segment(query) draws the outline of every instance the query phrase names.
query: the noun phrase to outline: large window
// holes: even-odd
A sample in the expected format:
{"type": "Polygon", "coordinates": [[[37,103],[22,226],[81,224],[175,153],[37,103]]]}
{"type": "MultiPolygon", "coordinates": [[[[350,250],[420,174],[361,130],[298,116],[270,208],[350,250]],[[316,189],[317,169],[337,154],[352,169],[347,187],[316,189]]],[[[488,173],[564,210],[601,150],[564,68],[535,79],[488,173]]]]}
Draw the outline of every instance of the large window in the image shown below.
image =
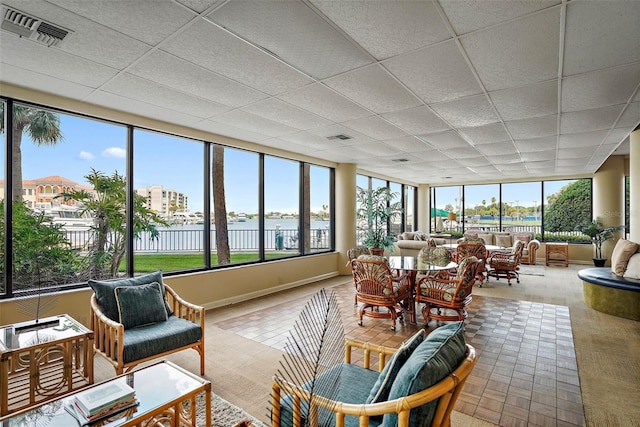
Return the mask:
{"type": "Polygon", "coordinates": [[[440,187],[432,188],[432,204],[434,208],[431,216],[432,220],[431,225],[433,231],[442,231],[448,233],[462,233],[462,186],[451,186],[449,187],[440,187]]]}
{"type": "Polygon", "coordinates": [[[0,182],[0,203],[12,205],[7,218],[2,218],[1,239],[10,243],[2,251],[0,296],[10,296],[46,287],[81,286],[91,279],[107,279],[155,271],[176,272],[220,267],[229,264],[254,262],[332,250],[333,169],[218,145],[211,141],[200,141],[74,115],[38,106],[2,100],[0,106],[13,105],[5,124],[11,125],[22,149],[11,154],[12,159],[0,182]],[[226,214],[215,216],[219,207],[226,214]]]}
{"type": "MultiPolygon", "coordinates": [[[[500,214],[497,203],[500,199],[500,189],[498,184],[487,184],[483,185],[470,185],[464,186],[464,215],[462,219],[463,225],[465,230],[472,229],[476,229],[498,231],[500,228],[500,214]]],[[[507,219],[503,213],[503,221],[507,219]]],[[[513,221],[508,221],[509,224],[513,225],[513,221]]]]}
{"type": "Polygon", "coordinates": [[[203,168],[192,167],[203,159],[203,143],[153,132],[135,129],[134,134],[134,185],[136,194],[143,199],[145,206],[159,217],[153,230],[138,233],[134,240],[134,272],[139,273],[153,272],[161,268],[164,272],[201,268],[205,265],[204,252],[204,211],[203,168]]]}
{"type": "MultiPolygon", "coordinates": [[[[543,181],[544,196],[543,215],[543,238],[547,241],[567,241],[581,234],[575,230],[577,226],[590,222],[592,218],[592,184],[590,179],[582,179],[578,180],[543,181]]],[[[585,237],[586,242],[589,239],[585,237]]]]}
{"type": "Polygon", "coordinates": [[[542,189],[541,182],[524,182],[522,183],[511,183],[502,185],[502,199],[508,201],[503,203],[503,207],[509,207],[506,211],[503,208],[503,230],[511,229],[513,231],[530,231],[536,233],[536,238],[541,239],[541,218],[542,212],[541,203],[542,189]]]}

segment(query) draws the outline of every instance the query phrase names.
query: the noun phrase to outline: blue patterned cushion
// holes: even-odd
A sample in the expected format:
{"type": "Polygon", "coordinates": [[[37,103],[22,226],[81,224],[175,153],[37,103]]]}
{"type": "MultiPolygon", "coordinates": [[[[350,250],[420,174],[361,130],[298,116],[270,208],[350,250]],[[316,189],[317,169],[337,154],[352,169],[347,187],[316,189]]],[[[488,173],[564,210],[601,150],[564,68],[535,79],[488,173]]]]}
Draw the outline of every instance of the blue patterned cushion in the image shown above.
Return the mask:
{"type": "MultiPolygon", "coordinates": [[[[427,337],[414,351],[397,374],[390,391],[388,400],[392,400],[419,392],[437,383],[453,372],[465,358],[466,350],[463,326],[463,322],[454,322],[436,329],[431,333],[427,337]]],[[[413,409],[410,415],[409,426],[430,426],[437,404],[437,400],[413,409]]],[[[397,414],[385,414],[382,425],[397,425],[397,414]]]]}
{"type": "Polygon", "coordinates": [[[404,342],[401,345],[393,354],[380,373],[376,382],[371,390],[365,403],[374,403],[386,401],[393,383],[400,369],[418,345],[423,341],[425,336],[424,329],[422,329],[404,342]]]}
{"type": "Polygon", "coordinates": [[[167,313],[164,304],[164,299],[158,282],[134,286],[124,286],[116,287],[114,291],[119,313],[119,322],[127,329],[158,322],[163,322],[167,320],[167,313]]]}
{"type": "Polygon", "coordinates": [[[199,325],[187,320],[174,316],[169,316],[167,321],[148,325],[144,327],[136,328],[125,330],[124,337],[124,363],[130,362],[155,355],[194,343],[202,338],[202,330],[199,325]]]}
{"type": "Polygon", "coordinates": [[[159,283],[163,297],[167,316],[171,316],[173,313],[166,301],[164,285],[162,279],[162,271],[156,271],[156,272],[136,277],[110,281],[105,281],[89,280],[88,284],[93,290],[96,296],[97,302],[104,314],[110,319],[119,323],[119,313],[114,291],[116,287],[127,286],[133,286],[152,283],[155,282],[159,283]]]}

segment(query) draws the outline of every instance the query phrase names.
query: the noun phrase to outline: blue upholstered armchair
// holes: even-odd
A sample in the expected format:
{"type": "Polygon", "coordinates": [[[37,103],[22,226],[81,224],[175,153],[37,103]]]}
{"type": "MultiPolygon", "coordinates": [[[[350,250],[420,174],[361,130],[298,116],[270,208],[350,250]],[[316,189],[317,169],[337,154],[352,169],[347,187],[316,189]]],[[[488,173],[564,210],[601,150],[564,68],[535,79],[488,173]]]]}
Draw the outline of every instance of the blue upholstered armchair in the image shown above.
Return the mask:
{"type": "Polygon", "coordinates": [[[190,348],[196,349],[200,356],[200,374],[204,376],[204,323],[205,313],[204,308],[190,303],[179,297],[175,291],[162,282],[162,272],[158,271],[151,274],[113,281],[88,281],[94,292],[90,300],[91,313],[90,325],[95,334],[94,341],[94,351],[106,358],[114,367],[118,375],[130,370],[140,363],[175,352],[190,348]]]}

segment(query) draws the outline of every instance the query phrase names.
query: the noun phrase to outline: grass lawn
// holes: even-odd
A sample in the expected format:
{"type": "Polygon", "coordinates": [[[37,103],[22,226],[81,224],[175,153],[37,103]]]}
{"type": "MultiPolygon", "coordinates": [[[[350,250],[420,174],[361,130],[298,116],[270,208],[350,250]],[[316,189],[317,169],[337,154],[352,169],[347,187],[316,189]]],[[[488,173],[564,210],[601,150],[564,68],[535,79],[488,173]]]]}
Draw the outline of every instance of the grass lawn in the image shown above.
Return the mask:
{"type": "MultiPolygon", "coordinates": [[[[160,269],[164,271],[173,271],[200,268],[204,266],[203,253],[195,253],[193,254],[144,254],[134,255],[134,264],[136,273],[143,273],[156,271],[160,269]]],[[[231,253],[231,264],[253,261],[258,261],[258,253],[231,253]]],[[[266,254],[266,259],[272,259],[290,256],[297,254],[294,252],[271,252],[266,254]]],[[[211,253],[211,265],[217,265],[218,261],[216,253],[211,253]]],[[[123,262],[120,266],[119,271],[124,272],[127,265],[123,262]]]]}

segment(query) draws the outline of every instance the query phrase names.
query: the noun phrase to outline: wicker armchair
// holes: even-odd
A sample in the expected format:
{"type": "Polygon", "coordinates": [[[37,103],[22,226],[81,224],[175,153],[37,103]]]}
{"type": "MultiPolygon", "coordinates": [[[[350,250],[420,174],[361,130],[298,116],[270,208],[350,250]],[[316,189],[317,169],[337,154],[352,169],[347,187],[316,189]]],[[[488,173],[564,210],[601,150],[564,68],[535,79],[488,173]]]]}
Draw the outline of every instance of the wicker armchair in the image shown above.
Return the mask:
{"type": "Polygon", "coordinates": [[[456,250],[456,262],[461,263],[465,259],[473,256],[479,260],[479,264],[477,268],[476,275],[477,280],[481,283],[479,285],[481,288],[485,278],[485,272],[486,274],[485,264],[487,256],[487,251],[484,243],[478,242],[465,242],[458,244],[456,250]]]}
{"type": "Polygon", "coordinates": [[[489,277],[495,277],[497,281],[501,277],[507,279],[509,287],[511,284],[511,279],[515,278],[519,284],[519,268],[525,244],[520,240],[516,240],[510,252],[502,252],[496,251],[492,252],[488,260],[489,268],[487,272],[487,282],[489,277]]]}
{"type": "MultiPolygon", "coordinates": [[[[356,246],[352,248],[348,249],[347,253],[348,261],[347,266],[349,266],[350,265],[352,260],[356,259],[361,255],[370,255],[371,253],[369,247],[363,246],[359,245],[361,246],[356,246]]],[[[357,298],[355,294],[354,295],[354,305],[357,305],[357,298]]],[[[354,285],[355,287],[355,282],[354,285]]]]}
{"type": "Polygon", "coordinates": [[[371,256],[369,260],[360,258],[351,261],[353,279],[356,290],[356,301],[362,304],[359,310],[359,326],[363,325],[363,315],[375,318],[390,318],[392,322],[392,329],[395,330],[396,318],[402,318],[404,310],[413,310],[413,298],[411,277],[405,273],[398,276],[393,275],[387,263],[380,257],[371,256]],[[378,307],[386,307],[387,311],[379,311],[378,307]]]}
{"type": "MultiPolygon", "coordinates": [[[[94,347],[95,352],[106,358],[114,366],[117,375],[128,372],[140,363],[193,347],[200,355],[200,374],[204,376],[205,364],[204,328],[205,312],[204,308],[190,303],[184,300],[169,286],[163,283],[165,303],[171,314],[166,317],[166,321],[130,328],[106,315],[95,293],[90,297],[90,328],[95,332],[94,347]]],[[[126,280],[107,282],[89,282],[92,287],[97,283],[107,284],[107,286],[114,286],[126,280]]],[[[133,278],[128,280],[132,282],[140,278],[133,278]]]]}
{"type": "MultiPolygon", "coordinates": [[[[272,403],[272,427],[282,427],[290,425],[282,419],[283,412],[289,409],[294,414],[291,426],[307,425],[303,419],[304,408],[310,405],[309,413],[314,414],[315,419],[307,420],[310,425],[318,425],[318,414],[323,411],[329,411],[335,415],[335,426],[344,426],[346,417],[357,417],[360,426],[368,426],[371,418],[381,419],[386,414],[397,414],[397,427],[410,427],[411,411],[430,402],[437,402],[433,417],[429,420],[419,420],[421,425],[436,427],[450,426],[450,416],[464,385],[476,362],[477,357],[474,347],[466,343],[466,356],[453,372],[435,384],[413,394],[377,403],[350,403],[328,399],[319,394],[311,394],[308,388],[296,385],[278,377],[274,378],[271,395],[272,403]],[[281,398],[285,395],[292,395],[294,408],[283,408],[281,398]]],[[[353,348],[362,350],[364,369],[369,370],[372,356],[377,356],[378,370],[381,371],[396,349],[389,347],[346,339],[345,363],[351,365],[353,348]]]]}
{"type": "Polygon", "coordinates": [[[452,278],[441,276],[423,276],[416,284],[417,292],[415,298],[416,303],[423,303],[422,313],[425,326],[431,318],[441,321],[463,321],[467,317],[466,307],[472,302],[472,288],[475,282],[478,267],[480,262],[477,258],[472,256],[465,259],[459,264],[456,276],[452,278]]]}

